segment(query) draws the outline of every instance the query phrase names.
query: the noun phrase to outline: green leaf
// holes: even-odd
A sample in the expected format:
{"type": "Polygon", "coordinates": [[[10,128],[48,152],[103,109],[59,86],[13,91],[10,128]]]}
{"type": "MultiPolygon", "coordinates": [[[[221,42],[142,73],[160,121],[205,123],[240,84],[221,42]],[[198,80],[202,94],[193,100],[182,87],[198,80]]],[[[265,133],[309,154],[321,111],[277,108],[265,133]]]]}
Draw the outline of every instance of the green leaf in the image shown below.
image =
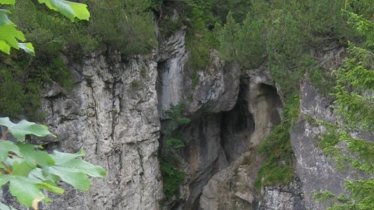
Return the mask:
{"type": "Polygon", "coordinates": [[[25,38],[23,33],[17,29],[15,24],[9,20],[8,15],[10,13],[8,10],[0,9],[0,40],[4,41],[5,43],[14,48],[18,49],[18,40],[23,41],[25,41],[25,38]]]}
{"type": "Polygon", "coordinates": [[[20,156],[21,156],[21,154],[17,145],[16,146],[13,142],[5,140],[1,140],[3,141],[0,141],[0,160],[5,160],[7,157],[9,152],[12,152],[20,156]]]}
{"type": "Polygon", "coordinates": [[[15,4],[15,0],[0,0],[0,4],[13,5],[15,4]]]}
{"type": "Polygon", "coordinates": [[[17,29],[15,24],[8,18],[8,14],[10,14],[9,10],[0,9],[0,51],[9,54],[12,47],[16,49],[21,49],[25,51],[27,53],[34,55],[34,51],[33,47],[31,43],[20,43],[17,41],[25,41],[25,37],[23,33],[17,29]]]}
{"type": "Polygon", "coordinates": [[[0,175],[0,187],[7,183],[9,181],[9,177],[6,175],[0,175]]]}
{"type": "Polygon", "coordinates": [[[45,170],[46,172],[59,177],[63,181],[71,185],[77,189],[84,191],[88,190],[90,186],[90,181],[88,176],[97,177],[101,177],[105,176],[106,172],[102,167],[96,166],[89,163],[80,158],[84,155],[82,151],[78,153],[73,154],[54,151],[55,152],[51,155],[55,161],[55,166],[49,167],[45,170]]]}
{"type": "Polygon", "coordinates": [[[38,168],[36,168],[30,172],[28,176],[29,179],[33,180],[38,183],[37,185],[41,188],[45,189],[51,192],[58,194],[62,194],[64,193],[64,189],[57,186],[55,182],[59,180],[58,178],[56,179],[51,175],[47,173],[43,173],[42,169],[38,168]]]}
{"type": "Polygon", "coordinates": [[[106,175],[106,170],[99,166],[96,166],[88,162],[81,159],[80,159],[84,154],[85,153],[81,152],[73,154],[54,151],[52,156],[56,162],[56,165],[68,168],[71,168],[78,171],[93,177],[102,177],[106,175]]]}
{"type": "Polygon", "coordinates": [[[44,3],[50,9],[56,11],[60,13],[72,21],[74,21],[76,18],[80,20],[88,20],[90,16],[90,14],[87,8],[87,5],[85,4],[67,1],[65,0],[38,0],[38,2],[42,4],[44,3]]]}
{"type": "Polygon", "coordinates": [[[3,24],[5,25],[0,25],[0,40],[2,40],[9,44],[10,46],[14,48],[19,49],[18,44],[18,40],[23,41],[25,41],[25,38],[23,33],[17,29],[15,25],[13,24],[3,24]]]}
{"type": "Polygon", "coordinates": [[[47,126],[46,126],[23,120],[16,124],[11,122],[8,117],[4,118],[5,117],[0,117],[0,125],[8,128],[10,133],[19,141],[23,142],[25,139],[25,135],[30,135],[28,134],[34,135],[40,137],[44,137],[50,135],[51,135],[55,136],[49,131],[47,126]]]}
{"type": "Polygon", "coordinates": [[[6,53],[6,54],[10,54],[10,50],[11,48],[7,43],[2,40],[0,40],[0,51],[6,53]]]}
{"type": "Polygon", "coordinates": [[[54,150],[52,156],[56,163],[56,165],[60,165],[64,164],[64,163],[80,157],[83,157],[84,155],[83,151],[81,151],[77,153],[65,153],[54,150]]]}
{"type": "Polygon", "coordinates": [[[102,177],[106,175],[106,171],[101,167],[100,166],[96,166],[90,163],[80,159],[75,159],[64,163],[61,166],[68,168],[79,170],[79,171],[92,177],[102,177]]]}
{"type": "Polygon", "coordinates": [[[5,9],[0,9],[0,25],[5,25],[12,24],[12,23],[8,17],[8,14],[10,14],[10,11],[5,9]]]}
{"type": "Polygon", "coordinates": [[[90,185],[90,180],[89,180],[87,175],[79,171],[74,169],[56,166],[52,167],[50,167],[49,172],[61,178],[61,180],[71,185],[75,188],[82,191],[86,191],[89,189],[90,185]]]}
{"type": "Polygon", "coordinates": [[[38,187],[48,190],[50,192],[61,195],[62,194],[64,193],[64,189],[56,186],[54,183],[42,182],[36,185],[40,186],[38,187]]]}
{"type": "Polygon", "coordinates": [[[12,195],[16,198],[18,202],[27,207],[31,207],[34,201],[41,201],[47,198],[44,194],[43,194],[35,183],[29,179],[25,177],[19,176],[11,176],[10,180],[10,184],[9,187],[11,195],[12,195]]]}
{"type": "Polygon", "coordinates": [[[13,164],[12,171],[12,175],[24,176],[27,177],[31,170],[33,170],[36,166],[26,161],[20,161],[22,162],[15,161],[13,164]]]}
{"type": "Polygon", "coordinates": [[[35,54],[34,48],[32,44],[28,42],[29,43],[18,43],[18,47],[23,50],[27,53],[32,55],[36,55],[35,54]]]}
{"type": "Polygon", "coordinates": [[[102,167],[94,165],[79,158],[83,156],[83,152],[76,153],[74,154],[58,152],[59,151],[54,151],[53,155],[52,156],[56,162],[56,165],[59,166],[74,169],[78,171],[88,175],[92,177],[102,177],[106,175],[106,171],[102,167]]]}
{"type": "Polygon", "coordinates": [[[22,155],[23,155],[24,159],[32,163],[32,164],[36,164],[44,167],[45,166],[51,166],[55,164],[55,162],[54,160],[47,152],[43,151],[36,150],[34,149],[34,145],[26,144],[17,144],[22,155]]]}

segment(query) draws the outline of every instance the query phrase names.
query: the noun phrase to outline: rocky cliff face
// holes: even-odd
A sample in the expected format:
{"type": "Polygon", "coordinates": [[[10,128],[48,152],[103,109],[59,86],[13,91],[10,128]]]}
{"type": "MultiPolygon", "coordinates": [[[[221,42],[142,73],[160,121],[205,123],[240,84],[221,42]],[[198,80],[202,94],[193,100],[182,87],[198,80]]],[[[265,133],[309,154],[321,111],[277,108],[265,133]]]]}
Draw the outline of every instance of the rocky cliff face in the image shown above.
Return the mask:
{"type": "MultiPolygon", "coordinates": [[[[323,209],[323,206],[313,201],[312,192],[326,187],[336,193],[342,192],[341,180],[351,175],[337,172],[333,162],[323,155],[314,140],[323,128],[311,126],[305,119],[306,114],[326,120],[336,120],[329,100],[320,95],[310,83],[306,82],[301,85],[301,112],[299,120],[291,131],[291,138],[296,160],[295,179],[287,185],[266,187],[259,192],[254,186],[254,181],[262,159],[256,152],[256,147],[281,120],[282,104],[280,95],[265,66],[254,70],[242,70],[237,64],[224,62],[212,51],[210,64],[207,70],[196,72],[197,81],[192,81],[187,64],[189,54],[185,48],[185,32],[179,31],[161,45],[160,49],[152,55],[125,59],[116,54],[104,55],[93,55],[85,59],[83,63],[70,65],[75,79],[75,85],[71,91],[65,91],[55,84],[47,87],[43,96],[43,108],[46,112],[47,123],[59,137],[59,142],[49,145],[70,152],[75,152],[83,148],[86,152],[86,159],[107,169],[109,175],[101,180],[94,180],[91,190],[87,193],[79,193],[71,189],[63,196],[56,199],[49,209],[127,209],[131,210],[166,209],[202,209],[206,210],[223,209],[288,209],[298,210],[307,209],[323,209]],[[185,179],[172,205],[160,206],[163,197],[162,178],[160,173],[158,156],[161,127],[167,117],[166,113],[173,105],[184,104],[184,114],[192,120],[189,124],[178,128],[185,147],[177,153],[182,162],[185,179]]],[[[340,59],[337,51],[329,54],[320,55],[324,65],[338,65],[340,59]]]]}
{"type": "MultiPolygon", "coordinates": [[[[188,76],[187,61],[188,54],[184,48],[184,34],[178,33],[170,39],[177,45],[171,46],[170,41],[164,45],[174,47],[176,49],[166,51],[163,55],[169,53],[169,59],[164,60],[159,71],[159,98],[166,100],[159,100],[159,113],[165,113],[169,107],[182,103],[186,106],[186,114],[193,120],[190,124],[178,130],[184,140],[185,148],[180,155],[185,164],[186,181],[181,189],[181,196],[178,204],[173,207],[179,209],[226,209],[219,206],[221,202],[230,203],[226,196],[234,190],[220,186],[232,181],[232,174],[237,172],[239,164],[233,162],[238,162],[243,153],[249,153],[254,160],[258,157],[250,152],[271,130],[273,126],[280,122],[281,101],[273,82],[264,68],[250,71],[242,71],[236,64],[223,62],[213,51],[211,55],[211,61],[208,69],[196,72],[198,81],[194,84],[188,76]],[[178,67],[174,68],[173,63],[180,63],[178,67]]],[[[249,187],[233,194],[240,194],[237,198],[244,200],[247,208],[253,205],[254,197],[253,180],[260,162],[247,159],[252,168],[248,169],[248,174],[243,175],[243,180],[239,181],[237,185],[247,185],[249,187]],[[244,181],[248,179],[252,179],[248,184],[244,181]]]]}
{"type": "Polygon", "coordinates": [[[160,124],[157,108],[157,95],[156,91],[157,65],[153,57],[136,57],[125,61],[118,55],[94,55],[85,60],[82,65],[73,65],[71,69],[75,76],[75,85],[71,92],[67,93],[55,85],[47,88],[43,100],[43,107],[47,112],[47,123],[59,137],[59,147],[66,151],[73,152],[83,149],[86,153],[86,158],[90,161],[106,168],[108,174],[106,178],[95,180],[91,189],[88,193],[78,193],[73,190],[67,191],[64,196],[60,197],[51,205],[49,209],[75,209],[79,210],[106,209],[158,209],[162,194],[162,185],[157,156],[160,124]]]}

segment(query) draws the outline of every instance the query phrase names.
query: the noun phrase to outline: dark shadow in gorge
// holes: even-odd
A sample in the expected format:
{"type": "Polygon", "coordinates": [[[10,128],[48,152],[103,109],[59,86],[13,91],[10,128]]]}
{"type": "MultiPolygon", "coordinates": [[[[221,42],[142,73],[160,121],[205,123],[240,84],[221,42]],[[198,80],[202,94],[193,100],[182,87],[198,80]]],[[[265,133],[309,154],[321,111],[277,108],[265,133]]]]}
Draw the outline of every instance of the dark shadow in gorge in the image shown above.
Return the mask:
{"type": "MultiPolygon", "coordinates": [[[[281,100],[276,90],[273,86],[261,83],[254,86],[250,86],[250,78],[241,78],[239,94],[236,104],[232,110],[215,114],[199,113],[199,116],[195,115],[190,124],[178,128],[177,131],[185,146],[183,149],[178,152],[183,163],[186,174],[186,185],[183,186],[189,190],[185,191],[184,197],[174,202],[168,209],[183,209],[187,210],[194,209],[199,209],[199,199],[203,188],[208,182],[214,174],[227,167],[231,161],[235,161],[238,157],[252,146],[252,138],[258,137],[258,133],[270,129],[264,126],[279,124],[280,120],[279,114],[277,109],[281,107],[281,100]],[[257,109],[252,111],[251,107],[257,109]]],[[[162,138],[160,142],[162,145],[162,138]]]]}

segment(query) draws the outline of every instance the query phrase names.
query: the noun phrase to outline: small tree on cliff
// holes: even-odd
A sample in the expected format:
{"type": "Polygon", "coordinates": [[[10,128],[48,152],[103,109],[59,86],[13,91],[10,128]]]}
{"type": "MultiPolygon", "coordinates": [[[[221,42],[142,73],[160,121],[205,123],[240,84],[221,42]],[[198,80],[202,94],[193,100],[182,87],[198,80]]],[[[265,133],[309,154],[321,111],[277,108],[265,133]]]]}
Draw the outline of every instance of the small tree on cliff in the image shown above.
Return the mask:
{"type": "MultiPolygon", "coordinates": [[[[105,170],[101,167],[93,165],[83,160],[84,153],[82,151],[73,154],[54,151],[50,154],[42,150],[42,146],[29,144],[25,142],[26,135],[33,135],[39,137],[54,136],[46,126],[23,120],[18,123],[11,122],[9,118],[0,117],[0,187],[8,187],[11,195],[22,205],[37,210],[40,202],[51,202],[45,192],[61,194],[65,191],[58,184],[59,181],[66,182],[76,189],[84,191],[88,190],[90,186],[90,182],[89,177],[102,177],[106,174],[105,170]]],[[[27,42],[24,35],[8,17],[9,10],[0,8],[0,51],[9,55],[12,48],[17,49],[21,49],[30,54],[34,55],[34,49],[32,44],[27,42]]],[[[77,20],[88,20],[90,16],[87,5],[79,3],[62,0],[38,0],[39,4],[44,4],[50,9],[60,13],[72,21],[77,20]]],[[[16,0],[0,0],[0,6],[14,6],[16,0]]],[[[12,210],[14,208],[0,202],[0,210],[12,210]]]]}

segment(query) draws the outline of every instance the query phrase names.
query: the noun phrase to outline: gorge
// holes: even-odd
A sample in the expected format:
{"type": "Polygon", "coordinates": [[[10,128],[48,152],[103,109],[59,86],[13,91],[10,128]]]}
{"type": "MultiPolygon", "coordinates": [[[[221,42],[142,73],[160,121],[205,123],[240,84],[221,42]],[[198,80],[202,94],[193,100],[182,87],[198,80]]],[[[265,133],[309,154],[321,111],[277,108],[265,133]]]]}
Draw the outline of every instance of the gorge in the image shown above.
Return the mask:
{"type": "MultiPolygon", "coordinates": [[[[87,3],[92,12],[92,22],[74,26],[67,32],[63,21],[49,14],[45,16],[33,15],[28,22],[15,10],[16,17],[29,23],[22,26],[28,36],[40,39],[40,57],[26,59],[23,54],[0,59],[0,116],[9,115],[17,119],[33,117],[47,126],[58,138],[42,138],[39,143],[48,151],[55,149],[72,153],[84,151],[86,161],[104,167],[108,174],[101,179],[93,179],[89,192],[81,192],[66,184],[61,184],[65,191],[63,195],[48,194],[53,201],[39,209],[61,210],[296,210],[319,209],[371,209],[373,197],[374,149],[373,117],[374,21],[367,19],[374,12],[374,4],[370,1],[302,1],[291,0],[287,3],[279,1],[227,1],[219,0],[153,1],[115,0],[113,4],[94,1],[87,3]],[[47,29],[55,23],[58,34],[50,37],[47,29]]],[[[0,201],[10,204],[14,202],[6,189],[2,190],[0,201]]],[[[34,4],[21,2],[24,8],[34,4]]]]}

